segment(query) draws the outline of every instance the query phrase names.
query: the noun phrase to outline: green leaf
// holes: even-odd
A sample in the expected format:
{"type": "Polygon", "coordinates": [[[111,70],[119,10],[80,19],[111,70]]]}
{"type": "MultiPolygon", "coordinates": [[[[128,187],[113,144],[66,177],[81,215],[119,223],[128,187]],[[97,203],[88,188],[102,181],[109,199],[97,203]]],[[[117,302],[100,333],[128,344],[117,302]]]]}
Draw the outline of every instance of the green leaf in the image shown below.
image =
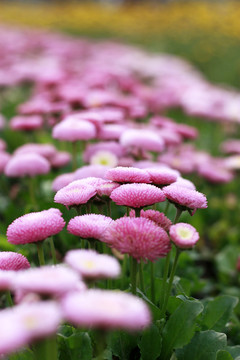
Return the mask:
{"type": "Polygon", "coordinates": [[[142,360],[154,360],[160,355],[161,351],[161,346],[162,340],[159,329],[156,325],[152,325],[152,326],[143,332],[141,339],[138,344],[139,348],[140,348],[141,356],[142,360]]]}
{"type": "Polygon", "coordinates": [[[201,332],[197,332],[192,339],[190,343],[181,349],[177,350],[177,360],[216,360],[216,355],[218,351],[226,348],[227,343],[227,339],[225,334],[216,332],[212,330],[209,330],[201,332]]]}
{"type": "Polygon", "coordinates": [[[230,353],[228,351],[224,350],[220,350],[217,352],[217,356],[216,360],[234,360],[230,353]]]}
{"type": "Polygon", "coordinates": [[[137,288],[137,293],[139,296],[140,297],[145,301],[146,301],[152,313],[154,320],[158,320],[160,316],[161,312],[159,308],[160,307],[158,307],[154,304],[152,302],[142,291],[137,288]]]}
{"type": "MultiPolygon", "coordinates": [[[[91,340],[89,334],[85,332],[82,332],[78,330],[76,330],[70,337],[66,338],[65,339],[67,345],[68,345],[71,355],[70,359],[73,360],[80,360],[78,359],[85,360],[91,360],[92,358],[92,349],[91,340]]],[[[61,359],[65,360],[65,357],[61,359]]]]}
{"type": "Polygon", "coordinates": [[[195,326],[196,326],[195,322],[197,317],[203,310],[203,306],[200,301],[194,300],[189,300],[185,299],[182,304],[178,307],[170,317],[165,326],[163,330],[163,340],[162,347],[161,360],[168,360],[172,354],[173,350],[181,347],[188,343],[194,334],[195,326]]]}
{"type": "Polygon", "coordinates": [[[222,331],[229,320],[232,314],[234,308],[237,304],[238,302],[238,298],[231,296],[226,295],[222,295],[217,297],[213,300],[207,303],[206,310],[205,310],[203,315],[202,324],[206,326],[209,330],[222,331]]]}
{"type": "Polygon", "coordinates": [[[235,360],[237,360],[237,357],[240,357],[240,345],[236,345],[238,346],[228,346],[226,349],[232,356],[234,359],[235,360]]]}
{"type": "Polygon", "coordinates": [[[132,350],[137,347],[137,345],[138,339],[136,335],[129,334],[122,331],[115,331],[111,333],[110,332],[109,344],[109,348],[113,349],[112,350],[112,354],[119,357],[120,359],[125,360],[130,358],[130,355],[132,350]]]}

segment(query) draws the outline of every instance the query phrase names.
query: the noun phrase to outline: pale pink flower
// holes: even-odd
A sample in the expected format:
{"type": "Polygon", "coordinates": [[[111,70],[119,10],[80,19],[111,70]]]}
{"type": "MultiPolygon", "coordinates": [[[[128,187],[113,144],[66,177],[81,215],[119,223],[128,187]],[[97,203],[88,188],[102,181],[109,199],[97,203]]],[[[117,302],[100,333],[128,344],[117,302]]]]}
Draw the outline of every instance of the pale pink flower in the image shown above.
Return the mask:
{"type": "Polygon", "coordinates": [[[8,162],[4,170],[5,174],[10,177],[19,177],[30,176],[30,177],[41,174],[47,174],[50,170],[50,165],[48,161],[43,157],[35,153],[30,153],[28,154],[21,154],[13,156],[8,162]]]}
{"type": "Polygon", "coordinates": [[[110,198],[118,205],[123,205],[128,206],[134,208],[140,208],[146,206],[152,205],[156,203],[165,201],[166,198],[162,190],[153,185],[147,184],[132,183],[134,184],[125,184],[120,186],[116,189],[112,191],[110,198]]]}
{"type": "Polygon", "coordinates": [[[83,293],[85,294],[77,293],[69,294],[63,299],[62,304],[63,313],[66,319],[67,320],[77,326],[84,327],[89,327],[105,329],[121,329],[129,331],[134,331],[141,330],[150,325],[151,319],[150,311],[144,301],[132,295],[118,291],[108,291],[97,289],[93,289],[83,293]]]}
{"type": "Polygon", "coordinates": [[[78,284],[82,284],[82,289],[85,290],[85,285],[81,281],[80,276],[73,270],[62,265],[55,266],[43,266],[36,268],[32,268],[28,270],[18,271],[13,282],[12,286],[15,290],[24,292],[24,294],[29,293],[36,293],[44,295],[55,296],[59,296],[70,291],[74,291],[79,289],[78,284]]]}
{"type": "Polygon", "coordinates": [[[0,268],[0,291],[3,291],[12,289],[12,284],[15,277],[15,271],[7,270],[9,271],[1,270],[0,268]]]}
{"type": "Polygon", "coordinates": [[[0,174],[3,173],[5,168],[7,164],[11,158],[11,155],[6,152],[4,152],[0,150],[0,174]]]}
{"type": "Polygon", "coordinates": [[[118,183],[110,181],[105,181],[107,182],[97,185],[97,195],[100,197],[107,197],[107,198],[111,196],[112,191],[120,186],[118,183]]]}
{"type": "Polygon", "coordinates": [[[58,233],[64,228],[65,222],[63,219],[59,210],[54,208],[50,208],[50,209],[39,212],[35,212],[23,215],[15,220],[8,226],[7,233],[7,238],[9,243],[16,244],[22,244],[40,241],[44,240],[49,237],[58,233]]]}
{"type": "Polygon", "coordinates": [[[28,335],[24,332],[22,327],[20,323],[16,321],[16,312],[15,308],[9,308],[0,311],[0,321],[1,325],[0,330],[0,336],[1,340],[0,345],[0,356],[8,355],[19,350],[23,347],[28,344],[28,335]]]}
{"type": "Polygon", "coordinates": [[[62,204],[68,207],[69,206],[74,206],[81,205],[86,203],[95,196],[97,192],[95,188],[95,187],[92,186],[87,184],[78,184],[78,181],[75,181],[62,188],[56,193],[54,198],[54,202],[62,204]]]}
{"type": "Polygon", "coordinates": [[[194,183],[187,179],[183,178],[179,176],[177,179],[175,184],[180,186],[188,188],[194,190],[196,190],[196,185],[195,187],[194,183]]]}
{"type": "Polygon", "coordinates": [[[149,183],[151,182],[149,174],[144,170],[138,169],[139,168],[127,167],[115,167],[117,168],[110,169],[107,171],[105,177],[110,180],[121,183],[149,183]]]}
{"type": "Polygon", "coordinates": [[[107,229],[104,235],[104,241],[112,247],[124,254],[126,253],[139,260],[143,259],[145,261],[147,260],[154,261],[161,257],[165,257],[171,248],[169,237],[164,229],[160,227],[153,221],[142,217],[138,218],[123,217],[112,222],[107,229]]]}
{"type": "Polygon", "coordinates": [[[68,252],[65,257],[65,262],[76,271],[80,273],[83,278],[91,279],[108,278],[115,278],[119,276],[121,271],[120,266],[118,262],[114,257],[104,254],[100,254],[95,251],[91,250],[84,250],[80,249],[78,250],[72,250],[68,252]]]}
{"type": "Polygon", "coordinates": [[[65,151],[58,151],[60,152],[56,152],[54,156],[49,159],[50,163],[53,168],[58,168],[63,167],[69,164],[72,158],[71,154],[65,151]]]}
{"type": "Polygon", "coordinates": [[[56,192],[62,188],[68,185],[69,184],[74,181],[74,173],[65,173],[67,174],[62,174],[56,177],[53,182],[52,185],[52,190],[56,192]]]}
{"type": "Polygon", "coordinates": [[[169,201],[174,203],[177,206],[179,206],[184,209],[194,209],[194,210],[199,208],[202,209],[207,208],[207,200],[205,195],[195,190],[194,190],[184,187],[177,185],[173,184],[163,188],[163,191],[165,195],[169,201]]]}
{"type": "Polygon", "coordinates": [[[88,144],[84,153],[83,154],[83,159],[85,163],[89,163],[90,160],[93,155],[97,152],[102,151],[106,151],[110,152],[116,156],[118,158],[119,158],[123,157],[126,153],[122,145],[114,141],[110,141],[106,142],[103,142],[91,144],[88,144]]]}
{"type": "Polygon", "coordinates": [[[123,132],[126,130],[126,125],[118,124],[106,124],[101,126],[98,132],[98,139],[105,140],[118,140],[123,132]]]}
{"type": "Polygon", "coordinates": [[[90,177],[101,178],[105,179],[105,175],[107,171],[109,168],[109,166],[103,165],[86,165],[88,166],[84,166],[75,171],[74,176],[74,180],[82,179],[90,177]]]}
{"type": "Polygon", "coordinates": [[[93,165],[102,165],[110,167],[114,167],[118,165],[118,159],[115,155],[108,151],[106,151],[102,150],[104,151],[99,151],[94,154],[90,159],[90,164],[93,165]]]}
{"type": "Polygon", "coordinates": [[[81,216],[77,216],[71,219],[69,223],[68,222],[67,230],[71,233],[82,238],[102,240],[105,231],[108,227],[111,224],[112,220],[111,218],[100,214],[86,214],[81,216]]]}
{"type": "MultiPolygon", "coordinates": [[[[140,212],[140,216],[148,219],[154,221],[157,225],[162,227],[167,232],[172,224],[171,220],[165,216],[165,214],[158,211],[153,210],[149,209],[150,210],[143,210],[143,208],[140,212]]],[[[135,217],[135,211],[132,209],[130,212],[130,217],[135,217]]]]}
{"type": "Polygon", "coordinates": [[[153,131],[144,129],[129,129],[125,131],[121,134],[120,140],[120,144],[127,148],[138,148],[143,149],[149,151],[160,152],[162,151],[164,147],[164,143],[162,139],[158,134],[153,131]]]}
{"type": "Polygon", "coordinates": [[[70,117],[65,120],[54,126],[52,134],[53,138],[60,140],[70,141],[73,142],[81,140],[88,140],[92,139],[96,137],[96,130],[95,126],[91,123],[87,121],[83,120],[77,120],[74,118],[70,118],[70,117]]]}
{"type": "Polygon", "coordinates": [[[7,146],[6,142],[2,139],[0,139],[0,150],[1,152],[5,150],[6,150],[7,146]]]}
{"type": "Polygon", "coordinates": [[[36,130],[42,128],[43,124],[43,119],[41,116],[35,115],[31,115],[33,116],[16,116],[11,119],[9,124],[11,129],[14,130],[31,131],[36,130]]]}
{"type": "MultiPolygon", "coordinates": [[[[215,183],[227,183],[233,180],[234,176],[234,175],[230,168],[226,162],[222,164],[216,164],[213,162],[208,162],[198,167],[198,174],[210,182],[215,183]]],[[[240,166],[240,162],[239,160],[239,164],[240,166]]]]}
{"type": "Polygon", "coordinates": [[[0,269],[3,270],[11,270],[16,271],[30,268],[30,265],[28,259],[24,256],[18,253],[14,252],[7,251],[3,251],[1,252],[0,253],[0,269]]]}
{"type": "Polygon", "coordinates": [[[55,155],[57,150],[56,149],[52,144],[42,144],[32,143],[28,143],[19,147],[15,150],[14,155],[26,154],[31,153],[35,153],[47,159],[51,159],[55,155]]]}
{"type": "Polygon", "coordinates": [[[224,160],[225,169],[236,170],[240,170],[240,154],[235,154],[237,155],[233,155],[226,158],[224,160]]]}
{"type": "Polygon", "coordinates": [[[184,249],[192,248],[196,243],[199,239],[199,235],[195,228],[189,224],[185,223],[179,223],[175,225],[171,225],[169,233],[171,239],[177,247],[184,249]]]}
{"type": "Polygon", "coordinates": [[[145,171],[150,175],[150,179],[153,184],[156,185],[167,185],[173,183],[177,180],[177,176],[174,170],[161,168],[146,168],[145,171]]]}
{"type": "Polygon", "coordinates": [[[240,154],[240,140],[238,139],[229,139],[221,144],[221,150],[225,153],[233,153],[240,154]]]}
{"type": "Polygon", "coordinates": [[[62,313],[58,304],[53,301],[40,301],[32,303],[23,303],[14,307],[13,311],[15,320],[14,323],[21,328],[23,335],[27,338],[27,342],[30,343],[35,340],[47,337],[56,333],[62,319],[62,313]]]}

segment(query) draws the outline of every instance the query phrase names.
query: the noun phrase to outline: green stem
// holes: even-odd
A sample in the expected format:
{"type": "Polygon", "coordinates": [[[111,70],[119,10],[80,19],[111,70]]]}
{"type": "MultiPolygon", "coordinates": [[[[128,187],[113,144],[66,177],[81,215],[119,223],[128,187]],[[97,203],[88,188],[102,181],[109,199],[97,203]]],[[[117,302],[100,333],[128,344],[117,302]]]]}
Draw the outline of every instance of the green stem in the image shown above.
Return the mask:
{"type": "Polygon", "coordinates": [[[140,287],[142,292],[144,293],[144,284],[143,269],[143,263],[142,258],[139,264],[139,271],[140,287]]]}
{"type": "Polygon", "coordinates": [[[170,203],[167,199],[165,209],[164,210],[164,214],[167,215],[170,205],[170,203]]]}
{"type": "Polygon", "coordinates": [[[175,209],[177,210],[176,213],[175,218],[173,224],[176,224],[180,217],[182,213],[182,210],[178,208],[175,209]]]}
{"type": "Polygon", "coordinates": [[[53,237],[50,237],[49,239],[50,243],[51,253],[53,260],[54,265],[58,264],[57,263],[56,255],[56,251],[55,249],[53,237]]]}
{"type": "Polygon", "coordinates": [[[34,360],[57,360],[58,356],[57,345],[56,336],[51,337],[40,341],[34,346],[34,360]]]}
{"type": "Polygon", "coordinates": [[[91,203],[88,201],[86,204],[86,209],[88,214],[91,214],[91,203]]]}
{"type": "Polygon", "coordinates": [[[37,203],[35,195],[34,186],[34,179],[33,177],[29,177],[28,179],[29,191],[31,204],[36,210],[37,208],[37,203]]]}
{"type": "Polygon", "coordinates": [[[107,208],[108,216],[111,217],[112,217],[111,206],[111,200],[108,200],[107,203],[107,208]]]}
{"type": "Polygon", "coordinates": [[[154,279],[155,281],[154,275],[155,271],[154,270],[154,264],[151,260],[150,264],[151,276],[151,299],[152,303],[155,303],[155,283],[154,279]]]}
{"type": "Polygon", "coordinates": [[[8,291],[6,291],[6,295],[8,306],[10,307],[14,306],[14,304],[12,298],[11,293],[8,289],[8,291]]]}
{"type": "Polygon", "coordinates": [[[131,277],[132,293],[133,295],[137,295],[136,294],[137,285],[136,287],[137,280],[137,266],[138,268],[137,260],[135,258],[131,257],[131,277]]]}
{"type": "Polygon", "coordinates": [[[37,241],[37,245],[38,257],[40,266],[46,265],[45,264],[44,254],[43,247],[43,243],[44,242],[40,241],[38,243],[37,241]]]}
{"type": "Polygon", "coordinates": [[[129,216],[130,210],[130,208],[128,207],[126,207],[127,212],[127,216],[129,216]]]}
{"type": "Polygon", "coordinates": [[[165,317],[165,315],[168,303],[169,298],[171,291],[172,285],[174,278],[179,257],[179,256],[181,252],[179,248],[176,248],[176,253],[172,269],[170,275],[168,286],[164,302],[162,312],[161,314],[164,319],[165,317]]]}
{"type": "Polygon", "coordinates": [[[77,141],[73,141],[75,142],[72,142],[72,169],[74,172],[77,168],[77,141]]]}
{"type": "Polygon", "coordinates": [[[140,217],[141,208],[135,208],[135,217],[140,217]]]}
{"type": "Polygon", "coordinates": [[[124,256],[122,266],[122,288],[124,288],[124,285],[125,281],[124,281],[127,276],[128,261],[128,257],[125,253],[124,256]]]}
{"type": "Polygon", "coordinates": [[[170,261],[171,253],[170,251],[167,255],[165,262],[164,269],[163,278],[162,287],[160,295],[160,308],[162,308],[162,312],[163,312],[163,308],[165,296],[166,289],[167,285],[167,280],[169,271],[169,267],[170,261]]]}

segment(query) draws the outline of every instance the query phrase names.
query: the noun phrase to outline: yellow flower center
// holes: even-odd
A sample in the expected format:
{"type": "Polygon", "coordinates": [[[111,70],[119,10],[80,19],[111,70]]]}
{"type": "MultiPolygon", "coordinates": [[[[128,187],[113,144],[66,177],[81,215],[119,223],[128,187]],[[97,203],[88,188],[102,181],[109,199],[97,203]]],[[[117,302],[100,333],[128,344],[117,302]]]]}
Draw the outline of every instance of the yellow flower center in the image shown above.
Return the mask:
{"type": "Polygon", "coordinates": [[[182,239],[186,240],[190,240],[193,234],[192,230],[185,228],[178,228],[176,232],[178,233],[176,234],[182,238],[182,239]]]}

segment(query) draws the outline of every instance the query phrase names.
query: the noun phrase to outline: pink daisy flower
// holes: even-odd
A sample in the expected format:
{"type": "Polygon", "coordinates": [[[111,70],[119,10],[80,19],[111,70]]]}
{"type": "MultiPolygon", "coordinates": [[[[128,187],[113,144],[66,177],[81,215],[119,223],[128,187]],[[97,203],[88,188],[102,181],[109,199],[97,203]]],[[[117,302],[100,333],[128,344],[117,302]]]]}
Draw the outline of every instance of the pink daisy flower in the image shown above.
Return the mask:
{"type": "Polygon", "coordinates": [[[68,224],[67,229],[71,234],[81,237],[81,238],[92,239],[102,240],[103,239],[103,235],[105,231],[108,227],[111,224],[112,220],[111,218],[100,214],[85,214],[85,215],[73,217],[68,224]]]}
{"type": "Polygon", "coordinates": [[[105,329],[121,329],[129,331],[134,331],[141,330],[150,325],[151,319],[150,311],[144,301],[132,295],[118,291],[93,290],[88,291],[83,294],[79,293],[68,294],[62,301],[62,308],[65,318],[70,322],[77,326],[84,327],[91,327],[105,329]]]}
{"type": "Polygon", "coordinates": [[[118,183],[110,181],[105,181],[107,182],[97,185],[97,195],[102,198],[109,198],[113,190],[119,187],[120,185],[118,183]]]}
{"type": "Polygon", "coordinates": [[[1,340],[0,345],[0,351],[1,357],[12,353],[19,350],[26,345],[28,341],[28,337],[24,331],[23,333],[23,329],[20,323],[16,321],[16,315],[15,308],[8,309],[2,310],[0,312],[0,324],[1,322],[0,333],[1,340]]]}
{"type": "Polygon", "coordinates": [[[144,150],[156,152],[161,152],[164,148],[164,143],[161,137],[155,132],[150,130],[142,129],[129,129],[125,131],[121,134],[120,140],[120,144],[127,148],[140,148],[144,150]]]}
{"type": "Polygon", "coordinates": [[[29,262],[26,257],[22,255],[15,252],[6,251],[2,251],[1,253],[0,251],[0,269],[3,270],[11,270],[16,271],[30,268],[30,266],[29,262]]]}
{"type": "Polygon", "coordinates": [[[44,240],[49,237],[58,233],[62,230],[65,225],[65,221],[63,219],[59,210],[54,208],[50,208],[50,209],[39,212],[35,212],[23,215],[15,220],[8,226],[7,233],[7,238],[9,243],[16,244],[23,244],[35,242],[44,240]]]}
{"type": "Polygon", "coordinates": [[[53,138],[60,140],[70,141],[72,142],[82,140],[88,140],[92,139],[96,137],[96,128],[91,122],[83,120],[77,120],[74,118],[69,117],[65,120],[54,126],[52,134],[53,138]]]}
{"type": "Polygon", "coordinates": [[[7,270],[9,271],[1,270],[0,268],[0,291],[11,290],[12,288],[13,281],[15,277],[15,271],[7,270]]]}
{"type": "Polygon", "coordinates": [[[153,184],[156,185],[167,185],[173,183],[177,180],[177,176],[174,170],[161,168],[148,168],[144,170],[150,175],[150,179],[153,184]]]}
{"type": "MultiPolygon", "coordinates": [[[[166,217],[165,214],[158,211],[153,210],[149,209],[150,210],[144,210],[142,209],[140,213],[140,216],[148,219],[154,221],[157,225],[162,227],[167,232],[172,224],[171,220],[166,217]]],[[[131,210],[129,215],[131,216],[129,217],[135,217],[135,211],[133,210],[131,210]]]]}
{"type": "Polygon", "coordinates": [[[6,152],[0,151],[0,174],[3,173],[5,168],[7,164],[11,158],[11,155],[6,152]]]}
{"type": "Polygon", "coordinates": [[[90,165],[84,166],[75,171],[74,176],[74,180],[82,179],[90,177],[101,178],[105,179],[105,175],[107,171],[109,168],[109,166],[103,165],[97,164],[99,165],[90,165]]]}
{"type": "Polygon", "coordinates": [[[70,154],[68,152],[64,151],[58,151],[60,152],[56,152],[53,157],[50,158],[50,163],[53,168],[59,168],[65,166],[70,163],[70,162],[72,158],[70,154]]]}
{"type": "Polygon", "coordinates": [[[104,241],[112,247],[114,247],[122,253],[127,253],[138,260],[142,259],[145,261],[147,260],[154,261],[161,257],[165,257],[170,250],[171,247],[169,238],[165,230],[160,227],[154,222],[148,219],[142,217],[138,218],[123,217],[111,223],[106,231],[104,235],[104,241]]]}
{"type": "Polygon", "coordinates": [[[112,191],[110,198],[118,205],[123,205],[128,206],[134,208],[140,208],[145,206],[152,205],[156,203],[165,201],[166,198],[162,190],[153,185],[147,184],[142,184],[135,183],[131,184],[125,184],[112,191]]]}
{"type": "Polygon", "coordinates": [[[80,277],[75,271],[62,265],[55,266],[43,266],[36,268],[32,268],[28,270],[20,271],[17,272],[14,280],[12,285],[15,290],[21,291],[25,294],[30,293],[35,293],[52,296],[57,296],[62,295],[65,293],[79,289],[79,282],[82,286],[82,290],[85,290],[85,285],[81,282],[80,277]]]}
{"type": "Polygon", "coordinates": [[[110,180],[121,183],[149,183],[151,182],[149,174],[144,170],[136,168],[130,167],[115,167],[117,168],[110,169],[107,171],[105,177],[110,180]]]}
{"type": "Polygon", "coordinates": [[[21,328],[23,334],[27,339],[27,343],[43,338],[44,338],[56,333],[62,319],[62,313],[58,304],[53,301],[39,301],[32,303],[25,303],[15,306],[14,311],[13,309],[15,322],[14,323],[21,328]]]}
{"type": "Polygon", "coordinates": [[[65,173],[60,175],[55,178],[52,184],[52,190],[56,192],[69,184],[74,181],[74,173],[65,173]]]}
{"type": "Polygon", "coordinates": [[[47,174],[50,170],[50,165],[48,161],[43,157],[35,153],[30,153],[28,154],[22,154],[13,156],[8,162],[4,170],[5,174],[10,177],[19,177],[30,176],[30,177],[41,174],[47,174]]]}
{"type": "Polygon", "coordinates": [[[194,183],[187,179],[180,177],[178,177],[176,182],[175,185],[177,185],[188,188],[192,190],[196,190],[196,188],[194,184],[194,183]]]}
{"type": "Polygon", "coordinates": [[[207,200],[205,195],[195,190],[192,190],[188,188],[173,184],[163,188],[163,191],[168,200],[184,210],[188,209],[195,210],[199,208],[202,209],[207,208],[207,200]]]}
{"type": "Polygon", "coordinates": [[[171,225],[169,233],[172,241],[173,241],[176,246],[182,249],[185,249],[192,248],[196,243],[199,239],[199,235],[195,228],[189,224],[185,223],[179,223],[175,225],[171,225]]]}
{"type": "Polygon", "coordinates": [[[56,193],[54,198],[54,202],[62,204],[68,207],[71,206],[76,206],[81,205],[86,203],[95,196],[97,192],[95,187],[87,184],[79,184],[78,181],[75,181],[62,188],[56,193]]]}
{"type": "Polygon", "coordinates": [[[1,152],[5,150],[6,150],[7,146],[6,142],[2,139],[0,139],[0,150],[1,152]]]}
{"type": "Polygon", "coordinates": [[[94,154],[100,151],[105,151],[110,152],[118,158],[123,157],[126,153],[122,145],[114,141],[110,141],[106,142],[102,142],[93,144],[88,144],[84,153],[83,154],[83,159],[85,163],[89,163],[91,161],[90,160],[94,154]]]}
{"type": "Polygon", "coordinates": [[[83,278],[91,279],[108,278],[115,278],[119,276],[121,271],[121,268],[117,260],[113,257],[108,255],[100,254],[95,251],[91,250],[72,250],[66,253],[65,262],[71,267],[75,270],[80,273],[83,278]]]}
{"type": "Polygon", "coordinates": [[[56,148],[51,144],[43,144],[31,143],[27,143],[29,144],[25,144],[19,147],[15,150],[14,155],[26,154],[31,153],[35,153],[47,159],[49,159],[53,157],[56,153],[56,148]]]}
{"type": "Polygon", "coordinates": [[[118,162],[118,158],[113,154],[111,152],[105,151],[97,151],[90,159],[90,164],[93,165],[102,165],[107,166],[112,168],[113,167],[117,166],[118,162]]]}
{"type": "Polygon", "coordinates": [[[10,128],[13,130],[17,130],[30,131],[40,129],[43,125],[43,119],[42,117],[37,115],[32,115],[34,116],[16,116],[11,119],[10,124],[10,128]]]}

